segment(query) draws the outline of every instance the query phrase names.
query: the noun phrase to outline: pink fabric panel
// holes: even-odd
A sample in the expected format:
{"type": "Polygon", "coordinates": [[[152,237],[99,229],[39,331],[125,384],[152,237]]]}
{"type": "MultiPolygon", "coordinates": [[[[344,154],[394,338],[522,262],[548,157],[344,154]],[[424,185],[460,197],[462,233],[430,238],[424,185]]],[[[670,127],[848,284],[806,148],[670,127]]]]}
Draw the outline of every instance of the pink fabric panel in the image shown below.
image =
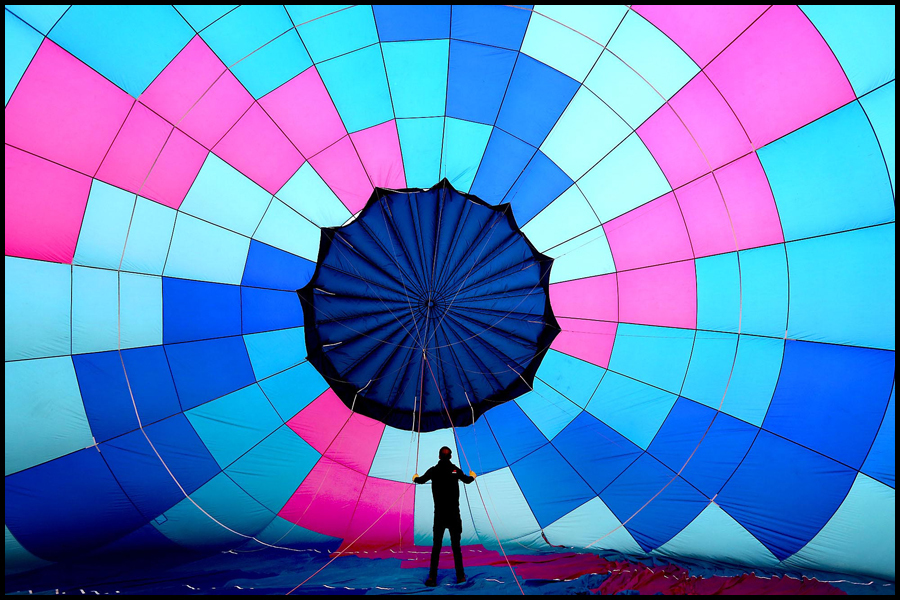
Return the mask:
{"type": "Polygon", "coordinates": [[[743,249],[784,242],[783,235],[776,205],[768,180],[756,153],[752,153],[716,171],[716,177],[722,190],[735,230],[739,249],[743,249]]]}
{"type": "Polygon", "coordinates": [[[693,258],[691,247],[684,221],[673,193],[669,193],[603,225],[616,266],[618,271],[660,264],[693,258]]]}
{"type": "Polygon", "coordinates": [[[7,145],[5,149],[5,255],[62,263],[71,263],[75,252],[82,221],[90,190],[91,179],[87,176],[13,148],[7,145]]]}
{"type": "Polygon", "coordinates": [[[757,148],[805,125],[855,98],[853,91],[833,53],[816,29],[797,6],[773,6],[742,35],[707,67],[706,72],[733,109],[757,148]]]}
{"type": "Polygon", "coordinates": [[[611,355],[617,324],[605,321],[595,321],[582,319],[556,318],[562,330],[552,342],[551,348],[607,369],[611,355]]]}
{"type": "Polygon", "coordinates": [[[253,98],[230,72],[225,72],[177,124],[179,128],[209,149],[213,148],[253,103],[253,98]]]}
{"type": "Polygon", "coordinates": [[[337,196],[353,214],[362,209],[373,191],[373,187],[362,165],[349,136],[348,136],[311,158],[309,162],[320,176],[337,196]]]}
{"type": "Polygon", "coordinates": [[[642,140],[673,188],[677,187],[710,171],[709,165],[698,144],[673,109],[667,104],[662,107],[636,130],[642,140]]]}
{"type": "Polygon", "coordinates": [[[134,193],[140,193],[145,182],[171,131],[173,126],[141,104],[136,103],[127,118],[98,171],[96,177],[101,180],[134,193]]]}
{"type": "Polygon", "coordinates": [[[675,194],[688,229],[692,246],[696,257],[700,257],[734,251],[737,249],[732,226],[723,196],[712,173],[675,190],[675,194]]]}
{"type": "Polygon", "coordinates": [[[141,194],[145,197],[175,209],[179,208],[202,166],[207,155],[208,151],[195,141],[179,130],[175,129],[169,138],[162,152],[153,168],[141,194]]]}
{"type": "Polygon", "coordinates": [[[5,110],[5,142],[89,175],[94,175],[134,102],[133,98],[52,42],[45,39],[19,83],[5,110]]]}
{"type": "Polygon", "coordinates": [[[631,7],[653,24],[675,42],[700,66],[705,66],[709,61],[732,41],[766,9],[769,5],[653,5],[640,5],[631,7]]]}
{"type": "Polygon", "coordinates": [[[374,458],[385,427],[383,423],[355,412],[346,425],[331,445],[324,456],[362,473],[367,474],[374,458]]]}
{"type": "Polygon", "coordinates": [[[347,134],[346,130],[328,93],[316,69],[312,67],[277,88],[258,101],[305,157],[311,157],[347,134]]]}
{"type": "Polygon", "coordinates": [[[344,538],[359,499],[366,477],[358,472],[322,457],[317,463],[279,513],[282,518],[319,533],[340,538],[344,538]]]}
{"type": "Polygon", "coordinates": [[[214,148],[215,153],[270,193],[275,194],[300,167],[305,160],[302,156],[259,105],[254,104],[214,148]]]}
{"type": "Polygon", "coordinates": [[[394,189],[401,189],[406,187],[406,183],[396,121],[392,120],[381,124],[349,135],[361,159],[363,165],[373,185],[379,187],[394,189]]]}
{"type": "Polygon", "coordinates": [[[348,420],[352,413],[330,388],[286,423],[289,427],[321,454],[325,452],[338,433],[348,420]]]}
{"type": "Polygon", "coordinates": [[[388,549],[400,546],[412,546],[414,541],[414,531],[415,485],[406,483],[384,480],[370,477],[366,480],[355,512],[341,548],[350,547],[351,551],[388,549]]]}
{"type": "Polygon", "coordinates": [[[650,325],[696,329],[696,277],[693,259],[680,262],[618,273],[621,299],[621,322],[650,325]]]}
{"type": "Polygon", "coordinates": [[[616,274],[610,274],[599,276],[552,284],[549,287],[551,305],[556,316],[609,321],[614,322],[618,320],[618,299],[616,274]]]}

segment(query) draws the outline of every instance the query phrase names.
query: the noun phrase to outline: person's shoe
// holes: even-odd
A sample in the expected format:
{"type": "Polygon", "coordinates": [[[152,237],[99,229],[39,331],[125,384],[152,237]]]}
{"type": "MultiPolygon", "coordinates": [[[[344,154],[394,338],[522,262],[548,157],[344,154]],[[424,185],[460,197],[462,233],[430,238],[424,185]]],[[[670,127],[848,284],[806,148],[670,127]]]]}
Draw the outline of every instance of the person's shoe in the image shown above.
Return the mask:
{"type": "Polygon", "coordinates": [[[429,587],[436,587],[437,583],[436,582],[436,578],[432,577],[430,577],[424,581],[425,585],[429,587]]]}
{"type": "Polygon", "coordinates": [[[461,584],[466,582],[467,578],[466,578],[465,574],[461,575],[462,576],[458,575],[457,578],[457,584],[461,584]]]}

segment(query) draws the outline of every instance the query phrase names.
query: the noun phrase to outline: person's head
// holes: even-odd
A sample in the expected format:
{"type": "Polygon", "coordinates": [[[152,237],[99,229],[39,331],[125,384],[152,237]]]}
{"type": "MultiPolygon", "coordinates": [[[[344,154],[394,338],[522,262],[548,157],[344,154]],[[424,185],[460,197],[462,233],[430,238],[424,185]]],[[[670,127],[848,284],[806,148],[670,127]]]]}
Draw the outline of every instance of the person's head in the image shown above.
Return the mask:
{"type": "Polygon", "coordinates": [[[439,460],[444,460],[449,461],[452,456],[452,450],[448,447],[445,446],[440,449],[439,454],[439,460]]]}

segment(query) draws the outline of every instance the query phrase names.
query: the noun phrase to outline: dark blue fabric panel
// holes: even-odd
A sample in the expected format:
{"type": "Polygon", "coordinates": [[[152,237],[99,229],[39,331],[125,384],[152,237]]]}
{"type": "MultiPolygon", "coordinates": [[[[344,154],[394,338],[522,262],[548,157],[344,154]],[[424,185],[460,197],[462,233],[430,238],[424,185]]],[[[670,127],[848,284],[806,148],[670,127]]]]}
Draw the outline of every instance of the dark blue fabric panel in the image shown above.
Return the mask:
{"type": "MultiPolygon", "coordinates": [[[[119,539],[98,549],[95,554],[103,556],[105,560],[120,560],[133,565],[136,557],[143,555],[149,558],[159,560],[171,559],[179,554],[185,554],[196,552],[177,544],[165,536],[151,523],[147,524],[119,539]]],[[[110,563],[103,562],[104,567],[110,563]]]]}
{"type": "Polygon", "coordinates": [[[873,442],[889,399],[894,377],[895,353],[890,351],[807,342],[786,341],[783,364],[780,377],[764,422],[764,428],[822,453],[857,469],[861,466],[873,442]]]}
{"type": "Polygon", "coordinates": [[[252,333],[303,326],[303,312],[300,300],[295,292],[244,287],[241,291],[241,305],[243,334],[252,333]]]}
{"type": "Polygon", "coordinates": [[[638,459],[599,496],[621,522],[629,520],[625,526],[646,552],[666,543],[694,519],[708,504],[707,498],[646,452],[638,459]]]}
{"type": "Polygon", "coordinates": [[[133,404],[129,394],[122,362],[118,351],[76,355],[72,356],[86,414],[95,440],[101,442],[137,428],[138,423],[133,404]]]}
{"type": "Polygon", "coordinates": [[[525,169],[535,154],[536,148],[495,127],[492,132],[473,184],[471,189],[471,193],[492,204],[499,204],[504,198],[525,169]]]}
{"type": "Polygon", "coordinates": [[[315,263],[308,260],[254,240],[251,241],[247,259],[245,265],[241,285],[287,290],[296,290],[307,284],[315,271],[315,263]]]}
{"type": "Polygon", "coordinates": [[[515,402],[508,402],[500,406],[492,409],[486,416],[507,463],[511,464],[549,442],[515,402]]]}
{"type": "Polygon", "coordinates": [[[493,125],[497,117],[517,56],[516,52],[494,47],[453,40],[450,44],[448,85],[446,115],[452,117],[493,125]]]}
{"type": "Polygon", "coordinates": [[[539,524],[544,528],[559,518],[596,496],[591,489],[552,445],[548,444],[510,466],[512,471],[539,524]]]}
{"type": "Polygon", "coordinates": [[[492,5],[454,5],[452,9],[452,24],[451,33],[453,38],[515,50],[520,49],[531,14],[530,10],[533,5],[524,5],[520,8],[492,5]]]}
{"type": "Polygon", "coordinates": [[[503,468],[507,466],[490,426],[485,418],[479,418],[475,424],[467,427],[456,427],[455,430],[462,448],[465,452],[460,451],[458,458],[458,464],[467,472],[472,469],[478,474],[486,473],[503,468]]]}
{"type": "Polygon", "coordinates": [[[183,410],[188,410],[206,402],[251,384],[255,381],[254,376],[244,342],[240,336],[212,340],[166,345],[165,349],[183,410]]]}
{"type": "Polygon", "coordinates": [[[596,493],[600,493],[621,473],[642,454],[643,450],[632,442],[588,413],[584,411],[553,439],[553,444],[586,480],[596,493]]]}
{"type": "Polygon", "coordinates": [[[141,418],[141,422],[145,425],[180,412],[181,408],[164,350],[162,346],[152,346],[122,351],[130,387],[141,418]]]}
{"type": "Polygon", "coordinates": [[[25,548],[40,558],[57,560],[77,552],[84,552],[110,542],[143,525],[146,521],[122,491],[97,449],[90,447],[5,477],[5,524],[25,548]]]}
{"type": "Polygon", "coordinates": [[[519,226],[523,226],[573,184],[572,180],[554,163],[540,151],[538,150],[505,198],[512,206],[516,221],[519,226]]]}
{"type": "Polygon", "coordinates": [[[411,40],[444,39],[450,37],[450,5],[373,5],[374,14],[380,42],[387,42],[411,40]]]}
{"type": "Polygon", "coordinates": [[[896,456],[895,445],[895,392],[892,388],[890,400],[878,434],[867,457],[862,470],[865,474],[895,488],[895,460],[896,456]]]}
{"type": "Polygon", "coordinates": [[[717,503],[767,547],[780,561],[792,555],[810,541],[829,520],[845,498],[856,476],[856,472],[820,454],[762,430],[744,460],[716,499],[717,503]]]}
{"type": "Polygon", "coordinates": [[[534,146],[539,147],[564,111],[580,85],[580,83],[548,66],[521,53],[518,59],[505,96],[496,125],[534,146]]]}
{"type": "Polygon", "coordinates": [[[240,333],[241,322],[239,286],[163,277],[163,339],[165,344],[236,335],[240,333]]]}

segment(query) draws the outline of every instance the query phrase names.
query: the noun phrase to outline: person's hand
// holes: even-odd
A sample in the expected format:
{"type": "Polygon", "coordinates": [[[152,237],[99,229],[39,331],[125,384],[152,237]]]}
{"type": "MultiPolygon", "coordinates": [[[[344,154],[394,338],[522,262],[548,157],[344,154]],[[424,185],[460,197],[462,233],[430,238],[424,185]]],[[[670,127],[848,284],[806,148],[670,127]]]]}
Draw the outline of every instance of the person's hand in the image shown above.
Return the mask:
{"type": "Polygon", "coordinates": [[[413,478],[412,479],[413,483],[415,483],[417,478],[419,477],[418,474],[414,474],[413,478]]]}
{"type": "Polygon", "coordinates": [[[476,476],[475,472],[471,470],[470,469],[469,475],[474,479],[476,476]]]}

